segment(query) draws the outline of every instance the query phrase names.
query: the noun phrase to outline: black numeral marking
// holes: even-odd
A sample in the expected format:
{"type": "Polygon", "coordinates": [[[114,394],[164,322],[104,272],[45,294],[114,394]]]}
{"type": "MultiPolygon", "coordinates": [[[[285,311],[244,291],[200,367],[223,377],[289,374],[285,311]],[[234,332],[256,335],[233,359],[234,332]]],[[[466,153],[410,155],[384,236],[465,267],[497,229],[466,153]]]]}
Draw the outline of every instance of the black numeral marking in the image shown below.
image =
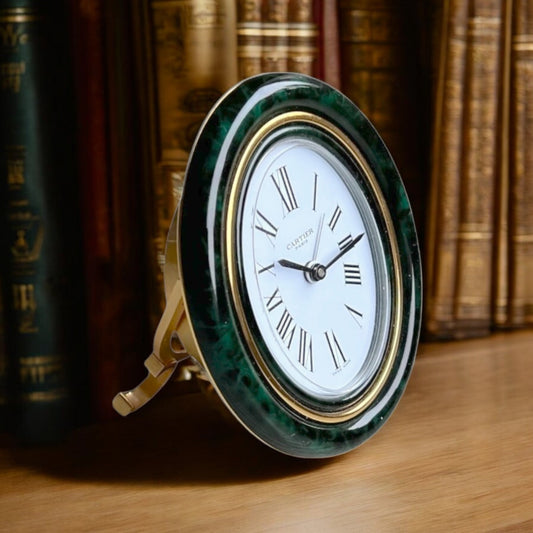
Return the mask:
{"type": "Polygon", "coordinates": [[[259,218],[255,227],[257,229],[265,233],[267,236],[275,238],[278,230],[258,209],[257,214],[259,218]]]}
{"type": "Polygon", "coordinates": [[[347,360],[333,331],[325,331],[325,335],[330,353],[332,357],[335,368],[338,369],[347,362],[347,360]]]}
{"type": "Polygon", "coordinates": [[[330,220],[328,224],[332,231],[334,230],[340,217],[342,212],[339,206],[337,205],[330,220]]]}
{"type": "Polygon", "coordinates": [[[285,166],[278,168],[271,176],[272,179],[280,196],[286,211],[289,212],[297,208],[298,206],[294,192],[285,166]]]}
{"type": "Polygon", "coordinates": [[[282,299],[280,294],[279,293],[279,289],[276,289],[273,294],[267,297],[266,298],[266,307],[269,312],[271,312],[282,303],[282,299]]]}
{"type": "Polygon", "coordinates": [[[313,361],[312,340],[312,335],[300,327],[299,351],[298,362],[303,366],[313,373],[313,361]]]}
{"type": "Polygon", "coordinates": [[[314,178],[314,182],[313,201],[313,210],[315,210],[316,212],[317,194],[318,180],[318,176],[315,172],[314,178]]]}
{"type": "Polygon", "coordinates": [[[257,262],[258,271],[257,269],[258,274],[263,274],[261,273],[267,272],[272,273],[270,274],[275,275],[274,268],[274,263],[271,264],[263,267],[263,266],[258,263],[257,262]]]}
{"type": "Polygon", "coordinates": [[[292,317],[286,309],[285,309],[276,327],[279,335],[283,342],[290,348],[294,334],[296,326],[292,317]]]}
{"type": "Polygon", "coordinates": [[[339,240],[338,245],[341,251],[343,250],[351,244],[353,239],[352,240],[352,236],[350,234],[348,235],[340,241],[339,240]]]}
{"type": "Polygon", "coordinates": [[[345,304],[346,309],[347,309],[350,314],[350,315],[361,328],[362,326],[360,320],[363,319],[363,314],[360,312],[345,304]]]}
{"type": "Polygon", "coordinates": [[[361,285],[362,283],[361,275],[360,266],[355,264],[344,264],[344,268],[345,282],[346,284],[361,285]]]}

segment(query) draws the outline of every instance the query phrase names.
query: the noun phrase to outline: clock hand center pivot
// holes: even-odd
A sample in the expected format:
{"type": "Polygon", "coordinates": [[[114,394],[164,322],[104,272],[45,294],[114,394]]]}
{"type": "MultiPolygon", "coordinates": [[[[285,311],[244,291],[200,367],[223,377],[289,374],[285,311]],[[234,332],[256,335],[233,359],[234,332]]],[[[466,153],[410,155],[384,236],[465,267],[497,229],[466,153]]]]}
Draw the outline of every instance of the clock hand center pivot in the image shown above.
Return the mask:
{"type": "Polygon", "coordinates": [[[289,260],[281,259],[277,262],[283,267],[290,268],[297,270],[303,271],[306,279],[311,282],[316,282],[321,280],[325,278],[327,271],[325,267],[321,263],[312,262],[306,265],[299,264],[289,260]]]}

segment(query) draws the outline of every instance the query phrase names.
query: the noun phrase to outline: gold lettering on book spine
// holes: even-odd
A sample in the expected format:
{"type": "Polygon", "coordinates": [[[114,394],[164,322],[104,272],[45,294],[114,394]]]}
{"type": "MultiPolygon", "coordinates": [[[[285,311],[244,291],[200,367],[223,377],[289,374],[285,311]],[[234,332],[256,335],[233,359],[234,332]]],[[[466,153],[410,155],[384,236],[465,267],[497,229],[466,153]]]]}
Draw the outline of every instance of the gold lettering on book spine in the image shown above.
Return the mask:
{"type": "Polygon", "coordinates": [[[36,323],[36,317],[37,305],[35,293],[35,286],[30,283],[19,283],[12,285],[12,305],[16,315],[16,319],[17,329],[20,334],[33,334],[38,333],[39,329],[36,323]]]}
{"type": "MultiPolygon", "coordinates": [[[[0,9],[0,49],[9,53],[28,43],[30,38],[30,34],[28,30],[28,24],[38,20],[38,16],[34,14],[33,10],[25,8],[9,8],[5,9],[0,9]]],[[[26,73],[26,63],[23,61],[7,61],[0,63],[0,91],[4,91],[16,94],[20,92],[23,75],[26,73]]]]}
{"type": "Polygon", "coordinates": [[[68,397],[67,391],[65,387],[57,387],[57,383],[64,383],[66,379],[65,372],[65,365],[62,357],[55,355],[42,355],[36,356],[20,357],[19,378],[21,383],[26,391],[23,395],[23,400],[29,402],[54,401],[68,397]]]}

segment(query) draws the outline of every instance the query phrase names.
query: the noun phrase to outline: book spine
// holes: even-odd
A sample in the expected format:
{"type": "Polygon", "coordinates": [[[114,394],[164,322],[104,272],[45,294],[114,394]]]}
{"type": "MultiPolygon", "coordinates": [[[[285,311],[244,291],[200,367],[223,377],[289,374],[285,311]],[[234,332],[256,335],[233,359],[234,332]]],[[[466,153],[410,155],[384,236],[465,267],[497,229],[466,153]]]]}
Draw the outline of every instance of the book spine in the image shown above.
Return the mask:
{"type": "Polygon", "coordinates": [[[287,68],[290,71],[309,75],[317,77],[318,73],[318,27],[316,19],[316,11],[313,0],[290,0],[289,5],[289,38],[288,47],[289,47],[287,68]]]}
{"type": "Polygon", "coordinates": [[[319,0],[316,7],[319,32],[318,61],[317,75],[327,83],[340,90],[341,86],[340,45],[337,0],[319,0]]]}
{"type": "Polygon", "coordinates": [[[355,102],[369,117],[381,134],[391,140],[390,132],[393,127],[393,117],[390,112],[391,96],[396,87],[395,71],[398,67],[400,33],[395,16],[394,2],[385,0],[340,0],[339,5],[341,60],[341,80],[343,92],[355,102]]]}
{"type": "Polygon", "coordinates": [[[493,295],[492,321],[495,328],[507,328],[509,323],[509,298],[510,292],[509,247],[510,185],[510,114],[511,60],[512,24],[514,0],[502,0],[503,29],[500,58],[502,70],[499,109],[499,158],[497,170],[497,184],[495,214],[493,295]]]}
{"type": "Polygon", "coordinates": [[[289,60],[289,0],[264,0],[262,20],[262,65],[261,67],[263,72],[282,72],[288,70],[289,60]]]}
{"type": "Polygon", "coordinates": [[[359,106],[372,122],[384,140],[403,178],[412,206],[419,233],[424,229],[422,224],[426,185],[424,162],[424,154],[421,143],[421,117],[420,104],[422,96],[422,77],[418,68],[416,7],[413,2],[393,0],[339,0],[341,76],[342,91],[359,106]]]}
{"type": "Polygon", "coordinates": [[[533,285],[530,280],[533,267],[533,153],[531,149],[533,141],[533,2],[529,0],[515,0],[511,58],[511,131],[510,164],[511,184],[510,295],[509,325],[515,327],[533,325],[533,285]]]}
{"type": "Polygon", "coordinates": [[[132,52],[128,31],[128,12],[124,12],[124,3],[100,0],[72,0],[70,4],[76,87],[78,134],[78,164],[82,196],[81,211],[83,221],[85,284],[88,329],[91,333],[88,339],[92,417],[99,422],[117,416],[110,403],[117,390],[122,390],[141,378],[138,369],[145,357],[149,340],[145,296],[146,273],[143,265],[144,253],[143,249],[140,184],[141,174],[138,169],[135,145],[135,125],[129,117],[134,117],[132,91],[123,89],[131,86],[131,74],[125,67],[132,52]],[[128,330],[128,335],[116,333],[128,330]]]}
{"type": "Polygon", "coordinates": [[[147,148],[148,174],[146,185],[149,255],[151,263],[149,267],[152,325],[154,330],[164,306],[164,296],[162,272],[167,231],[174,211],[180,199],[188,156],[198,129],[211,107],[222,94],[238,81],[237,58],[236,7],[234,0],[186,0],[178,1],[142,1],[142,10],[134,15],[144,37],[143,49],[139,50],[139,83],[148,82],[142,89],[148,135],[145,144],[147,148]]]}
{"type": "Polygon", "coordinates": [[[455,301],[455,331],[457,336],[481,336],[489,333],[492,322],[492,294],[495,184],[499,149],[497,132],[499,127],[498,119],[499,85],[501,76],[500,49],[502,30],[502,0],[472,0],[469,9],[467,57],[465,92],[465,117],[463,135],[464,144],[460,201],[460,221],[458,239],[456,292],[455,301]]]}
{"type": "Polygon", "coordinates": [[[238,75],[239,79],[244,79],[262,72],[262,0],[237,0],[237,46],[238,68],[238,75]]]}
{"type": "Polygon", "coordinates": [[[460,195],[462,140],[461,134],[464,120],[464,81],[465,77],[468,10],[468,3],[461,0],[446,0],[437,16],[437,25],[440,21],[439,42],[435,43],[437,48],[435,73],[432,134],[430,189],[426,242],[426,283],[424,320],[426,336],[430,338],[452,338],[454,334],[454,309],[456,274],[457,246],[459,227],[459,213],[458,200],[460,195]]]}
{"type": "Polygon", "coordinates": [[[8,414],[8,365],[6,348],[5,343],[5,320],[3,308],[2,293],[2,287],[0,282],[0,433],[8,430],[7,418],[8,414]]]}
{"type": "Polygon", "coordinates": [[[1,262],[6,330],[6,347],[10,364],[10,388],[14,395],[13,428],[20,440],[27,442],[51,441],[62,437],[75,416],[82,415],[77,409],[86,398],[83,381],[72,381],[84,375],[84,316],[78,199],[73,124],[73,99],[67,25],[62,1],[49,2],[4,0],[0,4],[0,164],[1,262]],[[72,386],[77,388],[77,398],[72,397],[72,386]]]}

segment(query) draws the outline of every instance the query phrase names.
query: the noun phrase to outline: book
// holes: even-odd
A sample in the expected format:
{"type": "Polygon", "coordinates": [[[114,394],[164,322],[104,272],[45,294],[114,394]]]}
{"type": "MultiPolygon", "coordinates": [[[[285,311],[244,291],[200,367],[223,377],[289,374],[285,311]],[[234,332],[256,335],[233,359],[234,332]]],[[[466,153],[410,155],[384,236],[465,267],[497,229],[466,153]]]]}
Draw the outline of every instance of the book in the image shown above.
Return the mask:
{"type": "Polygon", "coordinates": [[[503,29],[500,56],[502,76],[501,75],[499,110],[499,158],[496,175],[496,189],[494,252],[494,262],[492,312],[492,320],[494,328],[507,328],[509,324],[510,275],[509,270],[509,255],[510,251],[509,234],[510,228],[509,219],[511,206],[510,201],[510,112],[511,104],[510,95],[511,87],[512,25],[514,0],[502,0],[503,29]]]}
{"type": "Polygon", "coordinates": [[[424,330],[427,338],[447,339],[453,338],[455,327],[454,305],[457,268],[457,247],[459,227],[459,214],[458,199],[460,195],[461,165],[463,147],[462,136],[465,108],[466,53],[468,28],[468,3],[461,0],[447,0],[442,3],[438,1],[435,21],[437,26],[434,61],[434,85],[432,93],[432,134],[429,207],[427,221],[425,252],[424,330]]]}
{"type": "Polygon", "coordinates": [[[0,183],[1,280],[3,285],[6,348],[9,358],[9,376],[11,428],[21,442],[30,443],[54,441],[63,437],[71,426],[85,419],[87,397],[83,286],[83,276],[74,135],[72,72],[66,15],[62,1],[2,0],[0,6],[0,183]]]}
{"type": "Polygon", "coordinates": [[[501,71],[500,51],[503,28],[502,0],[471,0],[469,4],[465,88],[465,109],[462,140],[463,146],[461,170],[462,175],[459,199],[460,211],[457,248],[457,271],[454,306],[454,334],[455,338],[489,335],[492,325],[492,298],[494,221],[496,174],[499,154],[498,133],[499,126],[498,117],[501,71]]]}
{"type": "Polygon", "coordinates": [[[142,377],[142,363],[151,347],[146,306],[146,275],[141,194],[143,177],[139,171],[136,143],[137,138],[135,120],[136,103],[129,88],[132,84],[132,72],[126,67],[131,64],[132,36],[129,32],[127,4],[113,0],[74,0],[69,3],[75,68],[77,121],[78,125],[78,170],[82,195],[81,212],[83,224],[85,284],[87,310],[89,366],[92,420],[101,421],[116,416],[110,402],[116,393],[142,377]]]}
{"type": "Polygon", "coordinates": [[[512,327],[533,326],[533,285],[530,278],[533,266],[533,153],[531,149],[533,138],[533,2],[529,0],[515,0],[512,21],[510,111],[510,162],[509,166],[510,178],[509,233],[509,296],[508,325],[512,327]]]}
{"type": "Polygon", "coordinates": [[[0,432],[6,431],[8,428],[7,420],[8,412],[8,382],[7,353],[5,347],[5,323],[1,290],[1,282],[0,284],[0,432]]]}
{"type": "Polygon", "coordinates": [[[264,0],[262,12],[262,22],[261,26],[262,36],[262,57],[261,68],[263,72],[280,72],[287,71],[289,67],[289,0],[264,0]]]}
{"type": "Polygon", "coordinates": [[[341,86],[340,44],[337,0],[321,0],[316,2],[316,15],[318,34],[318,43],[317,66],[316,75],[325,82],[340,90],[341,86]]]}
{"type": "Polygon", "coordinates": [[[147,224],[149,290],[151,326],[154,331],[164,307],[164,296],[162,270],[166,237],[170,221],[181,195],[188,155],[197,132],[208,111],[221,95],[238,81],[236,7],[232,0],[216,0],[150,1],[136,2],[132,15],[133,31],[136,36],[136,85],[138,92],[140,128],[146,134],[141,140],[142,166],[145,177],[145,220],[147,224]]]}
{"type": "Polygon", "coordinates": [[[424,159],[420,105],[423,100],[423,81],[419,71],[418,34],[418,25],[423,23],[417,19],[418,10],[415,3],[403,0],[339,0],[338,9],[341,76],[341,89],[369,118],[383,138],[404,180],[411,203],[418,231],[422,236],[424,227],[423,223],[426,185],[424,159]]]}
{"type": "Polygon", "coordinates": [[[319,73],[318,56],[319,34],[316,9],[313,0],[290,0],[288,14],[288,51],[287,70],[316,77],[319,73]]]}
{"type": "Polygon", "coordinates": [[[262,21],[262,0],[237,0],[237,20],[236,24],[237,44],[237,53],[238,75],[239,79],[244,79],[262,72],[262,52],[263,44],[262,21]]]}
{"type": "Polygon", "coordinates": [[[319,72],[318,58],[319,52],[317,14],[317,5],[311,0],[262,0],[246,1],[237,1],[237,58],[239,80],[262,72],[275,71],[289,71],[318,76],[319,72]]]}

